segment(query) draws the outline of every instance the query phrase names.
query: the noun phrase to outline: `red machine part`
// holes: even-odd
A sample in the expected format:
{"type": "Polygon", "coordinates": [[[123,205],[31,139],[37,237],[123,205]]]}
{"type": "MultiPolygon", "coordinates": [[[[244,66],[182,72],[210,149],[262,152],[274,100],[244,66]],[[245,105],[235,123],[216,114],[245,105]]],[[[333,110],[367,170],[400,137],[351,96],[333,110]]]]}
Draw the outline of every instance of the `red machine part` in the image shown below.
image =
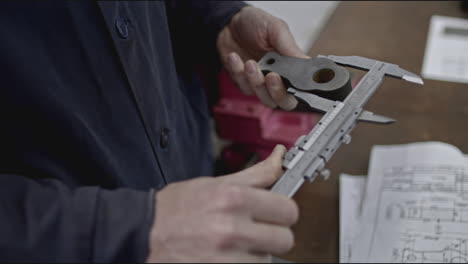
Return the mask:
{"type": "Polygon", "coordinates": [[[265,106],[254,96],[249,96],[243,95],[233,83],[227,73],[223,70],[219,75],[219,85],[221,93],[220,100],[214,108],[214,117],[218,136],[233,143],[222,150],[221,157],[229,170],[239,170],[254,152],[262,160],[266,158],[277,144],[284,144],[288,149],[292,147],[299,136],[309,133],[321,116],[315,113],[292,112],[288,112],[277,109],[273,110],[265,106]]]}

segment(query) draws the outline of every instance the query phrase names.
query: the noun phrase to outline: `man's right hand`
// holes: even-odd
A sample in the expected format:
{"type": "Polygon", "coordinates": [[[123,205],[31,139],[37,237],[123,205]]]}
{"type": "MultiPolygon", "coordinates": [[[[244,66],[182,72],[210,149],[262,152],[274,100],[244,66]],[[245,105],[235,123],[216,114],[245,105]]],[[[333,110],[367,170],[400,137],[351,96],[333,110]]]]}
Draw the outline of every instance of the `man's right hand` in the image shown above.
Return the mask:
{"type": "Polygon", "coordinates": [[[283,146],[277,146],[269,157],[265,160],[252,167],[237,173],[215,178],[204,177],[172,184],[159,191],[156,196],[156,205],[155,220],[150,236],[150,253],[147,262],[271,262],[271,254],[284,254],[294,246],[294,238],[290,227],[298,220],[298,208],[295,202],[288,197],[270,192],[266,188],[272,185],[282,174],[281,160],[286,150],[283,146]]]}

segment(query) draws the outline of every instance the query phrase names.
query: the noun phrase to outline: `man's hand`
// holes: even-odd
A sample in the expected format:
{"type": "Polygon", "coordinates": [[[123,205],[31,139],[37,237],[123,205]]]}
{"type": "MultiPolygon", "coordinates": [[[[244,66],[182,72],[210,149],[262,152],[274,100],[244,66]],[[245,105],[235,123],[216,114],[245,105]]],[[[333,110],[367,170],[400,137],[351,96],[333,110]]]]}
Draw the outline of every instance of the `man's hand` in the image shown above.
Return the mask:
{"type": "Polygon", "coordinates": [[[285,152],[284,146],[277,146],[269,158],[246,170],[233,174],[216,178],[207,177],[171,184],[156,194],[155,222],[150,235],[150,254],[148,258],[148,262],[266,262],[271,261],[270,254],[282,254],[293,248],[294,240],[290,227],[298,220],[298,208],[295,202],[288,197],[273,193],[265,189],[274,183],[282,175],[281,160],[285,152]]]}
{"type": "Polygon", "coordinates": [[[271,108],[278,106],[286,110],[291,110],[295,108],[298,103],[294,96],[287,93],[279,75],[275,73],[269,73],[264,77],[260,70],[256,61],[262,57],[267,51],[275,51],[282,55],[288,56],[308,58],[298,47],[287,25],[284,21],[273,16],[255,7],[248,6],[243,8],[240,12],[235,15],[230,22],[220,33],[217,40],[217,46],[225,68],[230,75],[233,81],[241,90],[245,94],[251,94],[255,93],[262,103],[271,108]]]}

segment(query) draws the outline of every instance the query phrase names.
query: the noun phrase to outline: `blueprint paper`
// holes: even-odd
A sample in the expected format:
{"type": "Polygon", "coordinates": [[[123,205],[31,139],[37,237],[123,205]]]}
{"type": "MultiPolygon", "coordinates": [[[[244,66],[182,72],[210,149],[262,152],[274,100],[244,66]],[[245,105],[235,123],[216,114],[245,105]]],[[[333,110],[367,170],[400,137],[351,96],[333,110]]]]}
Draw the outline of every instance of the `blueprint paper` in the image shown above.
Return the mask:
{"type": "Polygon", "coordinates": [[[353,244],[352,262],[428,263],[468,263],[468,161],[464,154],[453,146],[438,142],[424,142],[405,145],[376,146],[372,149],[368,180],[365,193],[358,237],[353,244]]]}
{"type": "Polygon", "coordinates": [[[431,79],[457,82],[468,83],[468,19],[440,16],[435,15],[431,17],[429,32],[426,46],[422,70],[422,78],[431,79]]]}
{"type": "Polygon", "coordinates": [[[340,183],[339,189],[340,199],[339,209],[340,225],[340,263],[348,263],[351,261],[352,251],[352,247],[358,233],[358,229],[360,220],[361,208],[361,204],[365,189],[366,177],[362,176],[354,176],[345,174],[341,174],[339,179],[340,183]]]}

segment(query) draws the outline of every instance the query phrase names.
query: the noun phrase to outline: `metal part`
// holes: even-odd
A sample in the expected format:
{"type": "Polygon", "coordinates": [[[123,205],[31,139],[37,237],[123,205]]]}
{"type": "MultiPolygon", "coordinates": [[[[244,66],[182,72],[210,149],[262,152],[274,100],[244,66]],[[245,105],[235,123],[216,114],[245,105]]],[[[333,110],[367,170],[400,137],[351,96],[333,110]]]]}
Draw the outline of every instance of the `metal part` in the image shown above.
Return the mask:
{"type": "Polygon", "coordinates": [[[345,134],[342,138],[342,143],[347,144],[349,144],[350,143],[352,138],[351,137],[348,133],[346,136],[345,134]]]}
{"type": "Polygon", "coordinates": [[[395,122],[397,120],[395,120],[391,118],[380,115],[375,114],[371,112],[367,111],[363,110],[358,118],[359,121],[362,121],[375,123],[388,124],[395,122]]]}
{"type": "MultiPolygon", "coordinates": [[[[308,107],[319,112],[327,112],[331,110],[336,102],[325,98],[320,97],[316,95],[300,91],[293,88],[288,88],[288,92],[294,95],[303,102],[307,102],[308,107]]],[[[364,109],[358,119],[360,121],[376,123],[387,124],[395,122],[395,120],[391,118],[380,115],[377,115],[364,109]]]]}
{"type": "Polygon", "coordinates": [[[331,173],[329,169],[323,169],[320,171],[320,175],[326,180],[330,177],[331,173]]]}
{"type": "MultiPolygon", "coordinates": [[[[385,124],[391,123],[395,120],[363,110],[363,107],[381,83],[384,76],[391,76],[419,84],[423,83],[420,77],[398,67],[398,65],[356,56],[320,56],[321,62],[314,58],[307,63],[301,61],[299,66],[292,67],[293,62],[298,62],[301,60],[290,60],[290,57],[284,57],[274,54],[275,62],[287,59],[291,68],[278,67],[282,72],[276,72],[282,76],[286,74],[289,81],[297,86],[288,88],[288,92],[292,94],[311,108],[325,113],[317,125],[306,135],[300,137],[294,146],[287,152],[283,163],[285,171],[278,181],[272,186],[271,191],[292,197],[306,179],[312,182],[319,175],[329,178],[330,172],[324,168],[326,163],[333,155],[342,143],[348,144],[351,140],[350,133],[358,121],[364,121],[385,124]],[[369,71],[361,80],[343,102],[330,100],[305,92],[314,90],[316,86],[304,83],[307,78],[310,83],[311,70],[302,68],[312,67],[316,70],[315,63],[322,65],[331,65],[322,60],[328,60],[344,66],[367,70],[369,71]]],[[[273,55],[269,53],[260,61],[261,70],[266,71],[272,70],[271,64],[265,64],[273,55]]],[[[331,79],[327,89],[332,91],[340,88],[331,79]]]]}
{"type": "Polygon", "coordinates": [[[268,52],[259,62],[259,66],[264,73],[275,72],[280,75],[288,86],[301,91],[315,94],[325,98],[336,100],[343,101],[351,91],[350,75],[347,69],[339,66],[330,59],[317,57],[309,59],[282,56],[274,52],[268,52]]]}

